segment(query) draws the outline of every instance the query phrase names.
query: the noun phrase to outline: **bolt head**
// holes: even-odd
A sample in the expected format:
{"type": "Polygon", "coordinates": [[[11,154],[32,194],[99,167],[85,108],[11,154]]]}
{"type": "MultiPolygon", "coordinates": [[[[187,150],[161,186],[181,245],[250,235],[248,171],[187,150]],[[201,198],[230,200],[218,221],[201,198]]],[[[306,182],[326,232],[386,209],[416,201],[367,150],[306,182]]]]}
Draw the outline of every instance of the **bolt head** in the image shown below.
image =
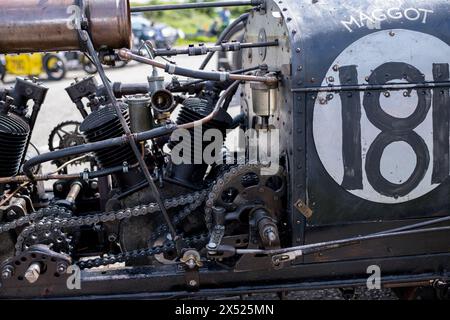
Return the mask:
{"type": "Polygon", "coordinates": [[[195,280],[190,280],[189,283],[190,286],[193,287],[197,286],[197,281],[195,280]]]}
{"type": "Polygon", "coordinates": [[[30,284],[32,284],[36,282],[37,281],[39,277],[39,273],[35,270],[30,270],[25,273],[25,277],[30,284]]]}
{"type": "Polygon", "coordinates": [[[12,276],[12,272],[10,270],[6,270],[2,272],[2,278],[4,279],[8,279],[12,276]]]}
{"type": "Polygon", "coordinates": [[[67,265],[64,263],[60,263],[57,267],[57,272],[60,274],[64,274],[67,270],[67,265]]]}
{"type": "Polygon", "coordinates": [[[3,279],[10,279],[8,278],[12,277],[14,269],[11,265],[8,265],[3,268],[2,273],[1,275],[3,279]]]}
{"type": "Polygon", "coordinates": [[[216,249],[217,248],[217,244],[213,242],[212,242],[208,244],[208,248],[212,249],[216,249]]]}

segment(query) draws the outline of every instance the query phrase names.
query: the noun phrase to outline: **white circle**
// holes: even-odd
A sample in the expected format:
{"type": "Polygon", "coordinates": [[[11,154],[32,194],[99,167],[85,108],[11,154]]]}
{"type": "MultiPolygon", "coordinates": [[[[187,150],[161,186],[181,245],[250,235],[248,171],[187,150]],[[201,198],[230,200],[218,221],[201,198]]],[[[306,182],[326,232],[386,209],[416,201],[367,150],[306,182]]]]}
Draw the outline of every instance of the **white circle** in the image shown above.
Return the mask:
{"type": "Polygon", "coordinates": [[[390,143],[384,150],[380,162],[380,171],[382,176],[387,180],[392,183],[397,184],[401,184],[408,180],[414,171],[417,163],[417,158],[415,153],[412,147],[408,143],[401,141],[390,143]],[[393,154],[400,154],[403,156],[400,158],[396,158],[389,156],[393,154]]]}
{"type": "MultiPolygon", "coordinates": [[[[328,86],[327,79],[331,77],[335,78],[334,85],[340,85],[339,72],[334,70],[334,66],[346,66],[355,65],[358,73],[358,83],[363,85],[374,70],[385,63],[394,62],[406,63],[418,69],[425,77],[425,81],[433,82],[433,63],[450,63],[450,47],[445,42],[429,34],[403,29],[377,31],[358,40],[345,49],[331,65],[323,81],[322,86],[328,86]]],[[[321,161],[329,175],[341,186],[344,179],[342,121],[342,105],[340,95],[334,93],[334,98],[323,104],[326,99],[328,92],[318,94],[314,108],[313,125],[313,133],[315,146],[321,161]]],[[[408,195],[393,197],[382,195],[372,187],[368,181],[364,168],[366,155],[369,148],[381,131],[368,120],[363,105],[363,92],[361,92],[361,134],[362,188],[348,191],[358,197],[371,201],[381,203],[400,203],[421,197],[434,189],[439,185],[430,183],[433,167],[433,141],[432,106],[423,122],[413,130],[425,141],[428,148],[430,160],[427,172],[418,185],[408,195]]],[[[407,180],[414,169],[417,160],[415,155],[396,144],[385,148],[380,166],[380,170],[385,178],[394,183],[407,180]]],[[[391,91],[388,97],[381,93],[380,104],[385,112],[397,118],[405,118],[412,114],[417,106],[417,93],[413,90],[409,97],[403,93],[407,90],[391,91]]],[[[402,83],[401,79],[390,82],[402,83]]]]}
{"type": "MultiPolygon", "coordinates": [[[[416,109],[418,102],[418,96],[416,91],[411,91],[408,97],[403,95],[408,92],[405,90],[398,91],[390,91],[388,97],[383,94],[380,95],[380,105],[383,110],[388,114],[394,117],[399,118],[406,118],[413,114],[416,109]],[[399,105],[398,101],[403,101],[399,105]]],[[[387,83],[401,83],[406,81],[395,80],[387,83]]]]}

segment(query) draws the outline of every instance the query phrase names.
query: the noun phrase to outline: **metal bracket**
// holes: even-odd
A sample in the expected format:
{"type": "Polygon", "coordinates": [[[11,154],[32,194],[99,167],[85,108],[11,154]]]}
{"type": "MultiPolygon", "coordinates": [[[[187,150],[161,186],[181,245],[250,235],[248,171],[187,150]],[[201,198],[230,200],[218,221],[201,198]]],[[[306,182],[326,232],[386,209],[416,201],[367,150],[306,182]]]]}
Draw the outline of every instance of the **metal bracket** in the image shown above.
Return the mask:
{"type": "Polygon", "coordinates": [[[308,219],[312,217],[313,213],[312,209],[305,204],[300,198],[295,204],[296,209],[301,213],[308,219]]]}
{"type": "Polygon", "coordinates": [[[287,252],[282,254],[276,255],[275,254],[272,258],[272,261],[275,266],[279,266],[281,263],[286,262],[292,261],[299,257],[303,255],[303,251],[301,250],[294,250],[296,251],[287,252]]]}
{"type": "Polygon", "coordinates": [[[48,246],[42,245],[36,245],[31,247],[17,256],[6,261],[1,267],[1,281],[0,286],[5,287],[14,287],[29,286],[36,283],[39,285],[54,285],[56,278],[64,280],[67,269],[72,263],[71,259],[69,256],[51,251],[48,246]],[[41,274],[41,270],[45,270],[46,271],[41,274]],[[29,281],[24,281],[26,279],[29,281]]]}
{"type": "Polygon", "coordinates": [[[185,282],[188,288],[188,290],[195,291],[199,289],[200,284],[199,275],[199,271],[198,273],[199,268],[203,266],[203,264],[200,259],[201,259],[200,255],[197,250],[192,249],[186,251],[183,256],[180,260],[184,265],[185,273],[185,282]]]}

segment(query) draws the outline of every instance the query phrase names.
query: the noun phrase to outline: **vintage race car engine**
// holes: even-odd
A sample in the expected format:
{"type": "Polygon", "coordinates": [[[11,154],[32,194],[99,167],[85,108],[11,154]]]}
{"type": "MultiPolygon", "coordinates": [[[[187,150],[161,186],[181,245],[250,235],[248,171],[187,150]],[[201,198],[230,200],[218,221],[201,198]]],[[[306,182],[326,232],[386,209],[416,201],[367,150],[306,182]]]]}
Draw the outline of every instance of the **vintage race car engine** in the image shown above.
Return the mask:
{"type": "Polygon", "coordinates": [[[154,49],[150,42],[143,42],[137,50],[130,50],[130,12],[194,8],[198,3],[131,8],[127,0],[78,1],[60,0],[47,4],[34,0],[0,2],[0,53],[10,53],[81,49],[98,69],[99,80],[92,75],[74,82],[65,90],[84,120],[79,122],[68,119],[49,133],[49,152],[36,155],[30,138],[35,130],[43,130],[36,118],[44,102],[48,89],[36,79],[18,79],[13,87],[0,90],[0,297],[72,296],[141,293],[181,296],[195,292],[243,292],[240,286],[245,285],[279,291],[300,289],[303,279],[322,279],[325,286],[359,285],[369,265],[382,264],[387,283],[426,283],[446,293],[449,265],[449,96],[450,30],[447,1],[398,0],[394,1],[323,0],[318,1],[264,0],[236,1],[236,5],[248,5],[248,11],[229,25],[214,45],[192,45],[187,48],[154,49]],[[147,83],[111,83],[101,65],[113,65],[117,60],[133,61],[152,66],[147,83]],[[239,69],[204,71],[215,52],[232,52],[240,62],[239,69]],[[198,71],[170,62],[174,55],[207,56],[198,71]],[[240,41],[228,39],[245,29],[240,41]]]}

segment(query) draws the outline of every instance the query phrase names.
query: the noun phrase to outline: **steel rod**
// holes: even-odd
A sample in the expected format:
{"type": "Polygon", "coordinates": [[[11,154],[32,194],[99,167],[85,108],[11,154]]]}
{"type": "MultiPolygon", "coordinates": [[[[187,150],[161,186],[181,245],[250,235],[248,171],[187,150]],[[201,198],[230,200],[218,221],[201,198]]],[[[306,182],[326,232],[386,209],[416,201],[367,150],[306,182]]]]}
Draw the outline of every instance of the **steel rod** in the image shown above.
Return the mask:
{"type": "Polygon", "coordinates": [[[162,11],[171,10],[191,9],[210,8],[224,7],[249,6],[257,6],[261,5],[264,1],[258,0],[235,0],[233,1],[225,1],[209,2],[191,3],[175,4],[159,5],[141,6],[131,7],[131,13],[144,12],[162,11]]]}
{"type": "Polygon", "coordinates": [[[292,92],[304,92],[308,93],[321,92],[336,92],[359,91],[378,91],[401,90],[431,89],[438,88],[450,88],[450,82],[425,82],[423,83],[400,83],[378,84],[362,84],[358,85],[330,86],[310,87],[298,88],[292,89],[292,92]]]}
{"type": "Polygon", "coordinates": [[[278,40],[274,40],[276,41],[253,43],[249,43],[231,42],[221,43],[220,45],[208,46],[201,45],[197,46],[192,45],[188,48],[176,49],[158,49],[154,50],[154,56],[166,56],[170,57],[178,55],[187,55],[192,56],[205,55],[210,52],[228,52],[239,51],[243,49],[252,48],[258,48],[265,47],[278,46],[278,40]]]}
{"type": "Polygon", "coordinates": [[[444,231],[450,231],[450,226],[444,226],[446,227],[427,228],[415,230],[400,231],[396,232],[369,234],[371,235],[353,237],[344,239],[317,243],[306,245],[277,249],[268,250],[262,249],[237,249],[235,254],[253,254],[272,255],[276,255],[298,251],[299,255],[314,253],[319,251],[328,250],[358,243],[364,241],[401,236],[444,231]]]}
{"type": "MultiPolygon", "coordinates": [[[[226,39],[230,35],[228,34],[233,34],[234,29],[241,26],[240,25],[241,23],[245,24],[248,19],[250,15],[249,13],[245,13],[229,24],[222,32],[216,42],[216,45],[218,45],[226,39]]],[[[215,52],[210,52],[205,58],[200,67],[198,68],[201,70],[205,69],[208,64],[212,58],[214,56],[215,52]]]]}
{"type": "Polygon", "coordinates": [[[261,82],[270,84],[277,83],[278,79],[273,76],[257,76],[249,75],[233,74],[229,72],[220,72],[196,70],[185,68],[180,67],[174,64],[168,63],[161,63],[151,59],[135,54],[131,50],[125,49],[121,49],[118,54],[122,59],[127,60],[132,60],[136,61],[156,67],[164,70],[170,74],[174,74],[187,77],[194,78],[216,81],[222,81],[233,80],[244,81],[261,82]]]}

